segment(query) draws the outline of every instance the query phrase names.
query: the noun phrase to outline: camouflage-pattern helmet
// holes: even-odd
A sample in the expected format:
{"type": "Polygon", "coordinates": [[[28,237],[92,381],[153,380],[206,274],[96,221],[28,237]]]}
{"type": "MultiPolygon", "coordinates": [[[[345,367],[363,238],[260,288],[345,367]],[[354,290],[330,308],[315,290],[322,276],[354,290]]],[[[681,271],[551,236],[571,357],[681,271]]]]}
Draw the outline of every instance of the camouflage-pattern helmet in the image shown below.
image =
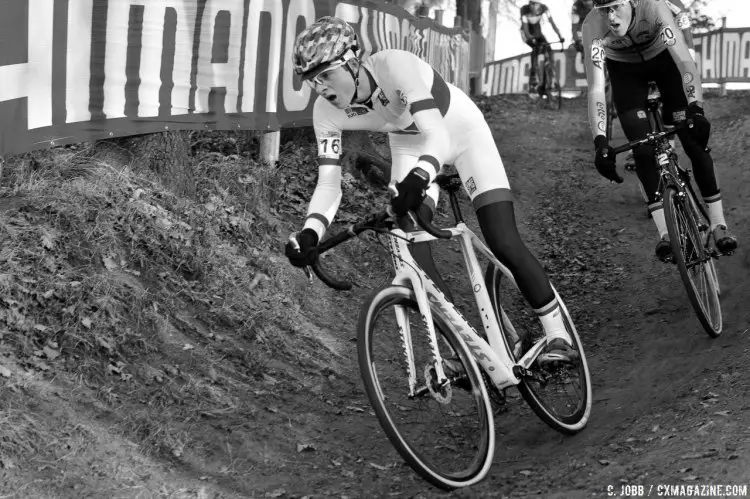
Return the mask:
{"type": "Polygon", "coordinates": [[[595,7],[599,8],[603,8],[615,5],[629,3],[634,6],[636,3],[632,0],[594,0],[595,7]]]}
{"type": "Polygon", "coordinates": [[[303,78],[317,68],[341,58],[350,48],[356,54],[358,47],[357,37],[353,28],[346,22],[339,18],[331,16],[322,17],[302,31],[296,38],[292,53],[293,67],[296,73],[303,75],[303,78]]]}

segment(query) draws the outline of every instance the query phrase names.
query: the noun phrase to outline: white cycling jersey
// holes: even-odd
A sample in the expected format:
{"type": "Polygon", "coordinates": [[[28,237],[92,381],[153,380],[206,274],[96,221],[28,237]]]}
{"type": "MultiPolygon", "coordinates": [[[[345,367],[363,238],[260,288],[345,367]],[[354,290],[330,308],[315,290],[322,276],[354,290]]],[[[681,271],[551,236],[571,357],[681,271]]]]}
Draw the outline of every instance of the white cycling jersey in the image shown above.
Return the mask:
{"type": "MultiPolygon", "coordinates": [[[[511,200],[508,180],[491,132],[481,112],[466,94],[456,87],[446,82],[430,65],[410,52],[396,49],[377,52],[362,62],[359,78],[369,78],[373,92],[368,102],[339,109],[319,95],[313,106],[313,122],[318,146],[319,174],[317,184],[309,205],[305,228],[312,228],[321,237],[333,219],[341,201],[341,167],[338,162],[343,151],[342,130],[359,130],[388,132],[392,159],[391,180],[401,181],[412,168],[419,166],[429,172],[432,179],[444,164],[454,164],[476,209],[494,201],[511,200]]],[[[437,202],[438,188],[433,183],[427,193],[433,204],[437,202]]]]}

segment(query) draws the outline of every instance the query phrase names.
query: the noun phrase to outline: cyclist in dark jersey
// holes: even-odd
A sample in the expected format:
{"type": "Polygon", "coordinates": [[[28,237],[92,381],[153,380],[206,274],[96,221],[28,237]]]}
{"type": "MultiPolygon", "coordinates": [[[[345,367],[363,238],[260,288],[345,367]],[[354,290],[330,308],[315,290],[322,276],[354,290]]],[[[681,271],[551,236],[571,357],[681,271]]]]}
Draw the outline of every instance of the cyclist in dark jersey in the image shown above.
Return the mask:
{"type": "Polygon", "coordinates": [[[548,7],[544,4],[535,0],[531,0],[529,3],[521,7],[520,11],[521,19],[521,33],[523,41],[532,48],[529,77],[529,92],[536,91],[540,94],[544,93],[544,89],[539,87],[537,78],[538,64],[538,57],[541,50],[545,50],[545,57],[551,59],[552,53],[550,46],[542,32],[542,23],[548,20],[551,25],[558,36],[561,43],[565,41],[561,34],[552,17],[548,7]]]}
{"type": "MultiPolygon", "coordinates": [[[[624,132],[629,141],[641,139],[650,131],[645,105],[650,81],[655,81],[662,95],[664,123],[689,124],[677,134],[684,150],[692,164],[698,186],[707,206],[711,229],[718,251],[727,255],[737,249],[737,239],[728,232],[723,210],[722,200],[708,143],[711,125],[704,115],[701,77],[682,32],[667,1],[661,0],[594,0],[596,9],[589,14],[583,25],[584,58],[589,89],[588,99],[590,124],[594,138],[596,168],[602,176],[617,183],[624,181],[617,172],[614,155],[606,134],[607,112],[604,93],[605,79],[604,74],[605,64],[608,71],[614,104],[624,132]]],[[[652,145],[641,145],[634,150],[636,172],[647,194],[649,207],[660,237],[656,250],[657,257],[666,261],[671,254],[662,202],[657,197],[659,174],[652,145]]]]}
{"type": "Polygon", "coordinates": [[[585,19],[588,14],[593,8],[593,0],[575,0],[572,7],[571,14],[571,28],[574,46],[577,52],[583,52],[582,33],[582,26],[585,19]]]}

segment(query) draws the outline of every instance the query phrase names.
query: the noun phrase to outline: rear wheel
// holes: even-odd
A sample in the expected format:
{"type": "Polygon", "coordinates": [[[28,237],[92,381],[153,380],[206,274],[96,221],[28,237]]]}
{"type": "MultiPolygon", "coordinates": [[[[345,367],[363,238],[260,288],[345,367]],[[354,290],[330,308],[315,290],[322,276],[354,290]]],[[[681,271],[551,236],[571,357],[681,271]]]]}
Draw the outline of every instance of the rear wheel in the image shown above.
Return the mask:
{"type": "Polygon", "coordinates": [[[673,187],[667,187],[664,194],[663,203],[673,257],[677,265],[685,288],[696,315],[707,334],[712,337],[719,337],[723,328],[723,321],[719,296],[718,278],[712,257],[707,247],[709,225],[694,205],[690,191],[679,192],[673,187]]]}
{"type": "Polygon", "coordinates": [[[439,310],[432,309],[446,380],[437,379],[433,355],[426,329],[412,289],[400,286],[389,286],[376,291],[363,306],[359,319],[358,340],[359,365],[364,385],[374,411],[390,441],[407,463],[423,478],[439,488],[449,490],[474,484],[486,476],[492,461],[495,442],[493,415],[480,371],[466,345],[455,336],[453,329],[439,310]],[[417,379],[414,389],[410,390],[410,375],[417,379]],[[403,338],[410,338],[410,349],[403,338]],[[408,361],[410,352],[414,363],[408,361]]]}
{"type": "MultiPolygon", "coordinates": [[[[523,376],[518,388],[522,396],[540,419],[556,430],[568,434],[576,433],[585,427],[589,418],[593,401],[589,370],[581,342],[566,308],[560,299],[561,310],[567,331],[574,342],[573,349],[577,354],[575,359],[563,361],[545,361],[544,352],[531,364],[529,376],[523,376]]],[[[502,302],[517,305],[521,301],[513,295],[520,295],[516,289],[495,265],[489,265],[485,275],[485,282],[502,330],[508,352],[513,351],[515,331],[508,316],[511,311],[503,309],[502,302]]],[[[526,330],[520,334],[524,353],[531,347],[531,331],[538,331],[542,328],[535,316],[531,317],[521,318],[520,324],[526,330]]],[[[512,357],[519,361],[520,355],[514,352],[512,357]]]]}

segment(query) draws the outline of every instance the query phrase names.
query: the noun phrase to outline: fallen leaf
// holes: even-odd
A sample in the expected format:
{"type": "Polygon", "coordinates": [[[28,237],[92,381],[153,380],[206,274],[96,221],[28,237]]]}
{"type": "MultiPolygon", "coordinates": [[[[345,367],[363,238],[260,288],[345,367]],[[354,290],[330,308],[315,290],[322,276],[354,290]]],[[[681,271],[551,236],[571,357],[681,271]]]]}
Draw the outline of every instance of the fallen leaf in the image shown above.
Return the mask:
{"type": "Polygon", "coordinates": [[[698,429],[699,432],[705,431],[710,428],[716,424],[713,420],[711,420],[709,421],[700,427],[698,429]]]}
{"type": "Polygon", "coordinates": [[[59,351],[49,347],[50,346],[44,346],[43,351],[46,356],[49,360],[53,360],[60,356],[60,352],[59,351]]]}
{"type": "Polygon", "coordinates": [[[273,491],[265,493],[265,497],[274,498],[280,497],[286,494],[286,492],[284,488],[280,488],[273,491]]]}
{"type": "Polygon", "coordinates": [[[372,462],[369,462],[369,465],[374,468],[379,470],[384,471],[388,470],[388,468],[387,466],[383,466],[372,462]]]}
{"type": "Polygon", "coordinates": [[[297,452],[299,453],[305,451],[314,451],[317,449],[311,444],[304,444],[298,443],[297,446],[297,452]]]}
{"type": "Polygon", "coordinates": [[[0,375],[4,377],[8,378],[11,376],[11,372],[7,367],[0,365],[0,375]]]}
{"type": "Polygon", "coordinates": [[[106,269],[112,271],[112,270],[116,270],[119,266],[115,259],[109,256],[107,256],[102,258],[102,261],[106,269]]]}
{"type": "Polygon", "coordinates": [[[348,406],[345,408],[356,412],[364,413],[364,409],[359,407],[353,406],[348,406]]]}
{"type": "Polygon", "coordinates": [[[529,470],[521,470],[517,473],[524,475],[524,476],[528,476],[532,475],[532,472],[529,470]]]}
{"type": "Polygon", "coordinates": [[[81,324],[88,329],[90,329],[92,325],[92,322],[90,318],[86,317],[85,317],[81,320],[81,324]]]}
{"type": "Polygon", "coordinates": [[[694,475],[688,475],[681,478],[682,481],[693,481],[698,480],[698,477],[694,475]]]}
{"type": "Polygon", "coordinates": [[[50,234],[45,232],[42,237],[42,245],[45,249],[52,250],[54,247],[54,242],[50,234]]]}
{"type": "Polygon", "coordinates": [[[598,461],[601,465],[606,466],[607,466],[611,464],[611,461],[605,459],[601,459],[598,461]]]}
{"type": "Polygon", "coordinates": [[[718,411],[713,413],[713,414],[723,416],[728,416],[730,412],[731,411],[726,410],[722,410],[724,411],[718,411]]]}
{"type": "Polygon", "coordinates": [[[112,351],[112,347],[109,342],[108,343],[105,339],[99,338],[97,338],[97,342],[100,343],[98,344],[109,351],[112,351]]]}
{"type": "Polygon", "coordinates": [[[186,343],[183,348],[183,350],[191,350],[195,348],[193,345],[189,344],[186,343]]]}

